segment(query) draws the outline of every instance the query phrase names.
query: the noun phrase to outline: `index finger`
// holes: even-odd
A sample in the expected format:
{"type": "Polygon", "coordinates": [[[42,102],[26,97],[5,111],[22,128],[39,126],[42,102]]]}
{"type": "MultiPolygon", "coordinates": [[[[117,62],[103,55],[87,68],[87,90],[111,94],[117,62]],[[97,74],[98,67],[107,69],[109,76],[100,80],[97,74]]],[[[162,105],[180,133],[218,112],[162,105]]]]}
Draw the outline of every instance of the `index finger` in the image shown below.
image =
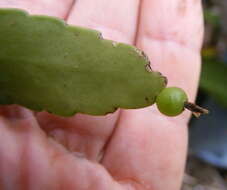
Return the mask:
{"type": "MultiPolygon", "coordinates": [[[[122,111],[118,126],[111,141],[103,162],[110,172],[118,175],[118,179],[122,180],[122,183],[131,182],[131,186],[146,189],[165,190],[163,189],[174,190],[180,189],[184,169],[187,146],[187,123],[189,116],[188,112],[174,118],[166,117],[160,114],[154,106],[148,108],[131,111],[122,111]]],[[[151,61],[151,66],[153,70],[157,70],[164,74],[168,78],[170,86],[175,85],[184,89],[192,101],[195,97],[200,69],[200,49],[203,31],[203,27],[201,5],[201,1],[181,0],[178,1],[174,0],[143,0],[141,5],[139,26],[136,45],[148,55],[151,61]]]]}

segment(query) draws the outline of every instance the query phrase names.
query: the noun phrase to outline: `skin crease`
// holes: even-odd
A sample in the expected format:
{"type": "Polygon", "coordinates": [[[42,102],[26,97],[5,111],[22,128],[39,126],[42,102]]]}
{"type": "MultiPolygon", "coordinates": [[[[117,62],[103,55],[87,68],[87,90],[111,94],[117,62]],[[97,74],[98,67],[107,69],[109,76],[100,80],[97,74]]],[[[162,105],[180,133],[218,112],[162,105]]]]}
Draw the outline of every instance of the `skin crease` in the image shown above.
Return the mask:
{"type": "MultiPolygon", "coordinates": [[[[119,110],[113,114],[97,117],[78,114],[70,118],[58,117],[44,112],[40,113],[33,113],[25,108],[14,106],[1,106],[0,113],[0,189],[9,190],[33,190],[47,189],[60,190],[64,189],[71,190],[164,190],[179,190],[181,185],[185,162],[187,146],[187,124],[189,117],[189,112],[185,112],[179,116],[173,118],[164,116],[158,112],[155,106],[136,110],[119,110]]],[[[200,0],[123,0],[78,0],[74,2],[70,0],[0,0],[0,7],[16,7],[26,9],[32,14],[45,14],[66,19],[68,23],[96,29],[102,32],[104,37],[110,39],[135,45],[146,52],[150,59],[152,68],[161,72],[168,77],[168,85],[181,87],[186,91],[191,101],[195,99],[200,69],[200,51],[203,33],[203,26],[201,4],[200,0]]]]}

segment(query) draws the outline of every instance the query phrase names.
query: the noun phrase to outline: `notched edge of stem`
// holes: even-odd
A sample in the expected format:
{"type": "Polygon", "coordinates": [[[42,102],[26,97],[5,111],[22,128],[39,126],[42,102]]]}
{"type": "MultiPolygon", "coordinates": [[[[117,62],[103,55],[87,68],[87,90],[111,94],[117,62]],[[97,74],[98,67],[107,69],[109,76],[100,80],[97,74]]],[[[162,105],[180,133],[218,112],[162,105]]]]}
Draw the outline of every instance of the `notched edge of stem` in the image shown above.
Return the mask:
{"type": "Polygon", "coordinates": [[[185,108],[191,111],[195,117],[198,117],[196,118],[200,117],[201,114],[209,114],[209,110],[208,110],[197,105],[193,103],[189,102],[185,102],[184,104],[184,108],[185,108]]]}

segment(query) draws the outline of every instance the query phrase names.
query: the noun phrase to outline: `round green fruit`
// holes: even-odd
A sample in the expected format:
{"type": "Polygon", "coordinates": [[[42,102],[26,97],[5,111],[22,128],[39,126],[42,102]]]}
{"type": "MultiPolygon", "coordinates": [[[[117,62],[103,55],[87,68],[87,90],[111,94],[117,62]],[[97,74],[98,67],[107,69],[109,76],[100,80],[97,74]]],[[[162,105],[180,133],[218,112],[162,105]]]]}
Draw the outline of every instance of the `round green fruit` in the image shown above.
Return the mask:
{"type": "Polygon", "coordinates": [[[163,89],[159,95],[158,95],[156,100],[156,104],[160,112],[168,116],[176,116],[182,113],[184,109],[184,105],[186,101],[187,102],[188,99],[186,94],[181,88],[173,87],[170,87],[163,89]]]}

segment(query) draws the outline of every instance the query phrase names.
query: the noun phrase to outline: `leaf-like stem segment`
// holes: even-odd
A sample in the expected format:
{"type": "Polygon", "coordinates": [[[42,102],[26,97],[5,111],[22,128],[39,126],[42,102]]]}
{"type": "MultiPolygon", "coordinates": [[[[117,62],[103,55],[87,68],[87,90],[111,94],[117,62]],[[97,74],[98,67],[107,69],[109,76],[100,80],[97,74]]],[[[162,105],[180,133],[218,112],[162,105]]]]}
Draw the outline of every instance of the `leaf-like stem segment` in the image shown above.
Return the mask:
{"type": "Polygon", "coordinates": [[[185,102],[184,104],[184,108],[185,108],[189,110],[193,113],[194,116],[198,118],[201,114],[208,114],[209,112],[210,111],[197,105],[193,103],[189,102],[185,102]]]}

